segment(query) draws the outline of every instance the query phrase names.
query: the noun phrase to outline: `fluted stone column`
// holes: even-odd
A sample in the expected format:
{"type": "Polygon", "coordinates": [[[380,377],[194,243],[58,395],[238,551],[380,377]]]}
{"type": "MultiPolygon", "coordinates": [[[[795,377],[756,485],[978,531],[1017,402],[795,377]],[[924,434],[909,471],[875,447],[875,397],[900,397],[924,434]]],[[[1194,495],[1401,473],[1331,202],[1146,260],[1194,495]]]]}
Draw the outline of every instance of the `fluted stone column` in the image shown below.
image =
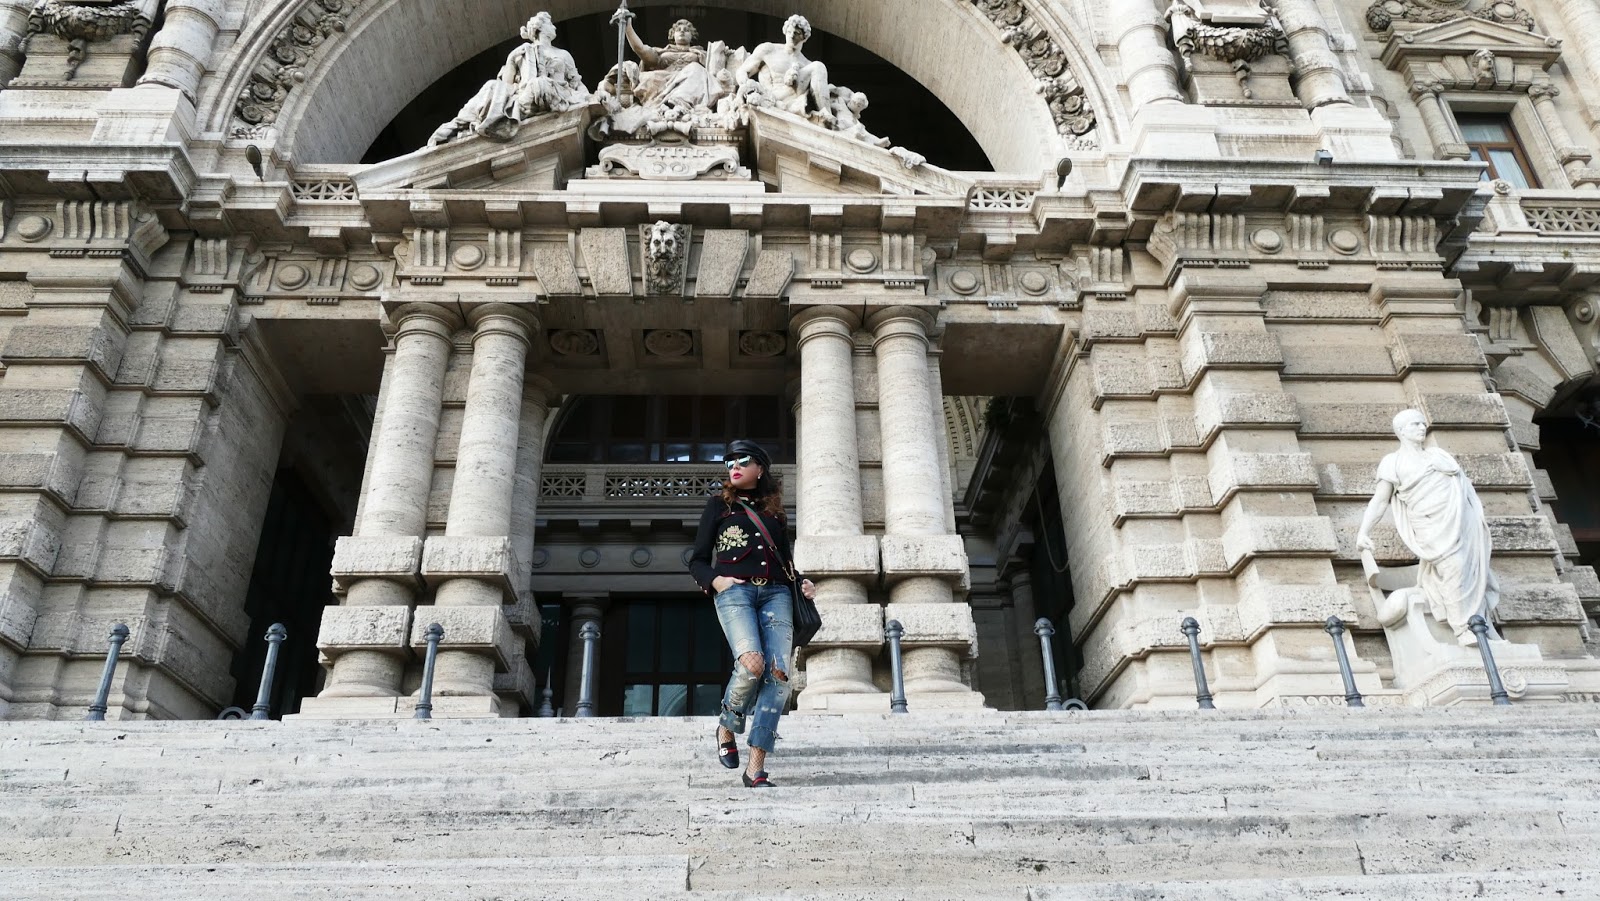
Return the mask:
{"type": "Polygon", "coordinates": [[[146,70],[138,84],[156,84],[178,89],[192,104],[196,100],[199,84],[220,28],[221,0],[167,0],[163,27],[152,38],[148,52],[146,70]]]}
{"type": "Polygon", "coordinates": [[[1332,104],[1350,104],[1351,99],[1332,46],[1328,23],[1317,8],[1315,0],[1275,0],[1274,5],[1288,42],[1291,58],[1298,77],[1298,93],[1303,105],[1312,110],[1332,104]]]}
{"type": "Polygon", "coordinates": [[[1130,109],[1136,112],[1150,104],[1181,104],[1187,101],[1181,86],[1179,69],[1176,57],[1168,44],[1168,27],[1152,0],[1111,0],[1107,4],[1108,21],[1117,32],[1116,41],[1123,77],[1129,93],[1130,109]]]}
{"type": "Polygon", "coordinates": [[[29,12],[33,6],[33,0],[0,0],[0,88],[2,88],[20,73],[24,56],[18,46],[27,31],[29,12]]]}
{"type": "Polygon", "coordinates": [[[456,712],[480,715],[497,713],[501,709],[493,690],[495,672],[526,665],[501,604],[515,598],[515,574],[519,568],[512,546],[512,507],[517,471],[521,413],[524,402],[524,371],[536,318],[521,308],[504,304],[491,304],[473,309],[468,316],[473,329],[473,355],[445,534],[427,539],[422,569],[425,579],[438,586],[433,607],[418,608],[414,621],[413,645],[426,644],[419,627],[437,621],[445,627],[433,688],[439,697],[464,696],[484,703],[451,705],[456,712]]]}
{"type": "Polygon", "coordinates": [[[860,319],[840,307],[809,308],[796,317],[792,329],[798,334],[801,368],[798,422],[799,453],[797,507],[799,534],[796,546],[796,566],[816,583],[825,626],[805,655],[806,687],[797,700],[800,709],[823,710],[840,706],[831,696],[879,692],[872,680],[872,660],[883,641],[882,608],[867,604],[867,581],[878,573],[878,550],[875,538],[863,534],[855,388],[852,368],[853,336],[860,319]]]}
{"type": "Polygon", "coordinates": [[[962,645],[970,652],[975,634],[970,608],[955,603],[955,586],[965,588],[969,580],[966,556],[960,536],[946,532],[945,506],[928,368],[929,335],[934,319],[927,312],[911,307],[892,307],[871,316],[878,378],[886,532],[881,541],[882,564],[890,602],[886,617],[900,620],[906,629],[905,673],[907,693],[972,693],[962,678],[962,645]]]}
{"type": "MultiPolygon", "coordinates": [[[[338,539],[333,567],[334,580],[347,589],[340,606],[325,609],[317,645],[331,661],[327,685],[317,699],[308,699],[302,713],[317,715],[321,699],[398,697],[406,652],[410,607],[416,598],[446,368],[459,318],[444,307],[410,303],[395,312],[394,355],[379,403],[380,411],[371,443],[370,462],[354,536],[338,539]]],[[[338,705],[321,705],[333,714],[338,705]]]]}
{"type": "MultiPolygon", "coordinates": [[[[1566,45],[1574,50],[1586,69],[1590,79],[1600,79],[1600,4],[1592,0],[1555,0],[1555,5],[1566,25],[1563,36],[1566,40],[1566,45]]],[[[1587,100],[1591,110],[1596,106],[1592,100],[1587,100]]]]}

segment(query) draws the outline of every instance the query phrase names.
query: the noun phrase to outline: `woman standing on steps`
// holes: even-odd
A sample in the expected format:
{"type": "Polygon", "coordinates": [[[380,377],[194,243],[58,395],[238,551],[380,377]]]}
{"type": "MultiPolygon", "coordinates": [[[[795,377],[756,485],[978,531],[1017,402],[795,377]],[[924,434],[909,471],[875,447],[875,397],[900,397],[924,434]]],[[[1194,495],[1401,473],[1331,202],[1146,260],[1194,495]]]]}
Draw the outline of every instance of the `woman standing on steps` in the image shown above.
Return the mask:
{"type": "MultiPolygon", "coordinates": [[[[704,592],[715,597],[716,612],[736,662],[723,699],[717,735],[719,762],[731,769],[740,766],[735,734],[744,732],[746,716],[754,715],[749,738],[749,762],[742,779],[747,787],[772,787],[764,764],[777,739],[776,724],[787,702],[793,635],[793,602],[790,589],[795,579],[781,488],[772,473],[768,453],[754,441],[740,439],[729,444],[723,460],[729,472],[720,493],[709,498],[702,514],[688,568],[704,592]]],[[[807,579],[799,582],[807,598],[815,595],[815,586],[807,579]]]]}

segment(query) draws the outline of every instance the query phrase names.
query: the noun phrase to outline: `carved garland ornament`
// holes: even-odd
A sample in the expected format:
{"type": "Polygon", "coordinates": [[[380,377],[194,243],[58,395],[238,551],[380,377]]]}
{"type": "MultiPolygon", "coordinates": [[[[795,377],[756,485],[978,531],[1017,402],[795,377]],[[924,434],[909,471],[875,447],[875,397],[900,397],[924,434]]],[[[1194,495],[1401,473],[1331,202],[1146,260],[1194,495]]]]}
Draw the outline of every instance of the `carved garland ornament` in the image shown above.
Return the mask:
{"type": "Polygon", "coordinates": [[[29,14],[27,31],[18,45],[18,50],[25,53],[32,38],[39,34],[51,34],[68,42],[68,66],[64,74],[65,80],[72,80],[86,56],[90,41],[104,41],[119,35],[131,35],[141,42],[153,26],[154,6],[149,0],[135,0],[131,2],[88,4],[68,2],[64,0],[39,0],[29,14]]]}
{"type": "Polygon", "coordinates": [[[1082,86],[1071,70],[1065,53],[1045,27],[1031,14],[1021,0],[972,0],[975,6],[1001,30],[1003,40],[1017,51],[1039,82],[1036,89],[1046,100],[1059,133],[1072,139],[1080,148],[1091,149],[1095,140],[1088,135],[1096,128],[1096,114],[1088,102],[1082,86]]]}
{"type": "Polygon", "coordinates": [[[1476,10],[1467,10],[1473,0],[1377,0],[1366,10],[1366,21],[1374,32],[1387,32],[1396,21],[1423,24],[1437,24],[1465,18],[1476,18],[1505,25],[1525,27],[1530,32],[1535,30],[1536,24],[1531,14],[1521,8],[1515,0],[1488,0],[1476,10]]]}
{"type": "Polygon", "coordinates": [[[358,0],[310,0],[273,39],[266,55],[251,74],[235,105],[234,115],[237,122],[231,133],[236,138],[259,137],[275,124],[290,93],[306,79],[306,68],[312,58],[323,45],[342,34],[358,0]]]}

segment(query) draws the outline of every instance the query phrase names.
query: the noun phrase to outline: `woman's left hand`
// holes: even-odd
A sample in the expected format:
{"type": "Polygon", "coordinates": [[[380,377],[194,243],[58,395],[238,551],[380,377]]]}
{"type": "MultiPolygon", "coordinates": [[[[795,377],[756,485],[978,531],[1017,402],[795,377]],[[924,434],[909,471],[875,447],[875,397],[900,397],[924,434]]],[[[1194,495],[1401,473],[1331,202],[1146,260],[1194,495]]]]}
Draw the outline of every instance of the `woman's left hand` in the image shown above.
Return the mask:
{"type": "Polygon", "coordinates": [[[801,590],[805,597],[810,599],[814,599],[816,594],[816,586],[810,579],[803,579],[801,583],[801,590]]]}

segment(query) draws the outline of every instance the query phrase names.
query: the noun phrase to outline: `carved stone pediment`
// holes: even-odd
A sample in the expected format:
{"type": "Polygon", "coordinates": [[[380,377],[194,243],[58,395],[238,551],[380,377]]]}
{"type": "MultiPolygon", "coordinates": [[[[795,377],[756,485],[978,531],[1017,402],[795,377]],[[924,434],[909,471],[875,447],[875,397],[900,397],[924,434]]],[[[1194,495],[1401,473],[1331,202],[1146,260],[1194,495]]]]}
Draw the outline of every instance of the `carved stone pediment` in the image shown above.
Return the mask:
{"type": "Polygon", "coordinates": [[[916,158],[909,161],[900,148],[886,149],[866,144],[838,133],[814,128],[802,120],[765,110],[753,111],[750,127],[756,165],[762,180],[786,193],[912,194],[967,196],[975,182],[916,158]]]}
{"type": "Polygon", "coordinates": [[[1391,35],[1381,58],[1389,69],[1401,71],[1408,62],[1431,62],[1450,57],[1470,57],[1479,50],[1488,49],[1500,58],[1546,69],[1561,56],[1561,42],[1557,39],[1523,29],[1477,18],[1467,17],[1391,35]]]}
{"type": "Polygon", "coordinates": [[[358,191],[363,198],[384,191],[415,188],[558,190],[583,171],[584,133],[589,123],[589,112],[581,109],[539,117],[525,124],[511,141],[501,143],[474,136],[438,146],[427,147],[365,168],[354,175],[358,191]]]}

